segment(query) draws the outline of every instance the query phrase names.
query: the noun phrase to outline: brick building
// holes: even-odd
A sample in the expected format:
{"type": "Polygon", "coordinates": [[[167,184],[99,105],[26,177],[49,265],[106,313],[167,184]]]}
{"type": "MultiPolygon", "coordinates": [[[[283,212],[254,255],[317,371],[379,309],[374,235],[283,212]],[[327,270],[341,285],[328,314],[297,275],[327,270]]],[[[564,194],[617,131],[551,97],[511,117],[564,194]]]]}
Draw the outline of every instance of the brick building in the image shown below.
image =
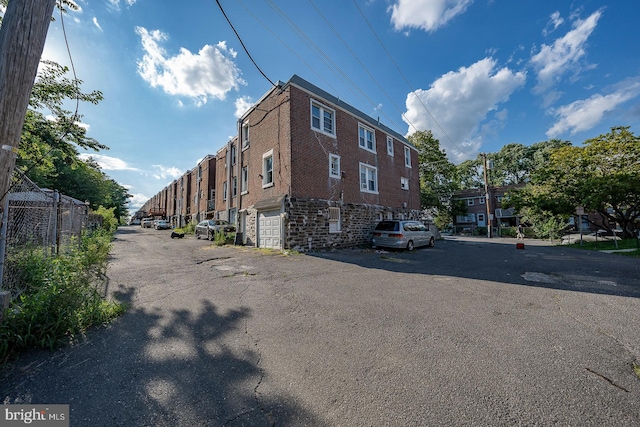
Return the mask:
{"type": "Polygon", "coordinates": [[[254,246],[283,249],[312,250],[347,247],[370,243],[372,228],[379,220],[397,218],[420,218],[419,172],[417,150],[406,138],[367,115],[294,74],[291,79],[272,88],[237,121],[238,134],[215,154],[206,157],[194,168],[165,188],[167,217],[178,227],[208,218],[226,219],[238,227],[237,243],[254,246]]]}
{"type": "Polygon", "coordinates": [[[403,136],[294,74],[290,80],[271,89],[247,112],[238,120],[238,135],[217,153],[216,216],[237,224],[242,243],[253,246],[310,250],[352,246],[369,242],[373,226],[384,218],[418,218],[420,206],[419,180],[417,150],[403,136]]]}

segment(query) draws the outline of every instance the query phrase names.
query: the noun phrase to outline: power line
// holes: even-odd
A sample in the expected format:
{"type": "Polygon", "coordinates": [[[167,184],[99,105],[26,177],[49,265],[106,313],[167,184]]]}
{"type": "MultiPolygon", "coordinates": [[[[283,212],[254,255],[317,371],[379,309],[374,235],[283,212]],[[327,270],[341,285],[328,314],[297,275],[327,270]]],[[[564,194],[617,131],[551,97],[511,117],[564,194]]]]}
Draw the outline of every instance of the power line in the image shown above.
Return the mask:
{"type": "Polygon", "coordinates": [[[220,0],[216,0],[217,5],[228,23],[235,34],[247,55],[257,69],[262,75],[272,86],[276,86],[267,76],[258,65],[249,52],[243,41],[228,17],[219,1],[220,0]]]}

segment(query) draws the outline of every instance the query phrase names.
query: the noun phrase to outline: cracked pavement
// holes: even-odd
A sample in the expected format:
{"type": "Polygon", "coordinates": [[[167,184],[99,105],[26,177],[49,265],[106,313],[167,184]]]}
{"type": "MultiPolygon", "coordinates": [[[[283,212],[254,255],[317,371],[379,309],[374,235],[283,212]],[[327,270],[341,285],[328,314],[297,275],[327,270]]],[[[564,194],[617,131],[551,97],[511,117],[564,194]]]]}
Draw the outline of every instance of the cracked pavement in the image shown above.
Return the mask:
{"type": "Polygon", "coordinates": [[[526,250],[517,250],[512,242],[438,241],[436,247],[407,252],[356,250],[290,255],[239,247],[215,247],[209,242],[189,237],[171,240],[167,231],[123,226],[117,235],[108,270],[108,294],[130,304],[129,312],[109,326],[91,330],[81,342],[54,352],[32,352],[20,358],[1,375],[0,390],[5,403],[70,403],[72,426],[166,426],[515,425],[640,425],[640,380],[633,371],[634,360],[640,363],[640,260],[620,256],[587,252],[570,248],[528,245],[526,250]]]}

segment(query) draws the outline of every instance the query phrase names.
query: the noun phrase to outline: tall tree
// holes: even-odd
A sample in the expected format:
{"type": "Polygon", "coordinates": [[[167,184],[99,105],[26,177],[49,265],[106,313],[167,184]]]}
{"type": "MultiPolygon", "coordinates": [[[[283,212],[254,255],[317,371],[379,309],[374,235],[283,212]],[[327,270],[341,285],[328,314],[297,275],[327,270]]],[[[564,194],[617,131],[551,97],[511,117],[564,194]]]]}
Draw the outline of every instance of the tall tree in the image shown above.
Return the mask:
{"type": "Polygon", "coordinates": [[[439,140],[434,137],[431,131],[418,131],[407,137],[417,149],[418,153],[420,179],[421,205],[423,209],[432,210],[439,226],[449,223],[457,205],[451,203],[452,195],[458,188],[454,179],[457,168],[447,159],[445,150],[441,149],[439,140]]]}
{"type": "Polygon", "coordinates": [[[521,205],[534,206],[557,214],[572,215],[577,207],[582,206],[587,211],[596,211],[603,217],[621,226],[627,236],[631,237],[634,222],[640,217],[640,137],[636,136],[626,127],[613,127],[609,133],[585,141],[582,147],[563,145],[550,151],[548,162],[533,175],[533,186],[519,195],[521,205]]]}

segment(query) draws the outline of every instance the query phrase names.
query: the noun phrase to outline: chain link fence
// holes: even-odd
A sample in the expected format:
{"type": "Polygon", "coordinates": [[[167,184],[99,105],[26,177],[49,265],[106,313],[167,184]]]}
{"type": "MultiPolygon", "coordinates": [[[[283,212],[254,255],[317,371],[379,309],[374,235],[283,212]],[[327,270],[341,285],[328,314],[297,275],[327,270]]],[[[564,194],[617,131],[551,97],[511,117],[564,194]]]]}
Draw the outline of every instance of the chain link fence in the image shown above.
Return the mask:
{"type": "Polygon", "coordinates": [[[80,241],[82,230],[86,226],[89,215],[89,206],[84,202],[61,194],[54,190],[41,189],[22,173],[16,169],[13,174],[11,188],[3,200],[2,213],[2,227],[0,233],[0,291],[9,291],[13,300],[26,290],[27,282],[25,278],[29,272],[22,271],[20,261],[35,250],[47,256],[53,256],[58,254],[71,244],[76,244],[80,241]]]}

